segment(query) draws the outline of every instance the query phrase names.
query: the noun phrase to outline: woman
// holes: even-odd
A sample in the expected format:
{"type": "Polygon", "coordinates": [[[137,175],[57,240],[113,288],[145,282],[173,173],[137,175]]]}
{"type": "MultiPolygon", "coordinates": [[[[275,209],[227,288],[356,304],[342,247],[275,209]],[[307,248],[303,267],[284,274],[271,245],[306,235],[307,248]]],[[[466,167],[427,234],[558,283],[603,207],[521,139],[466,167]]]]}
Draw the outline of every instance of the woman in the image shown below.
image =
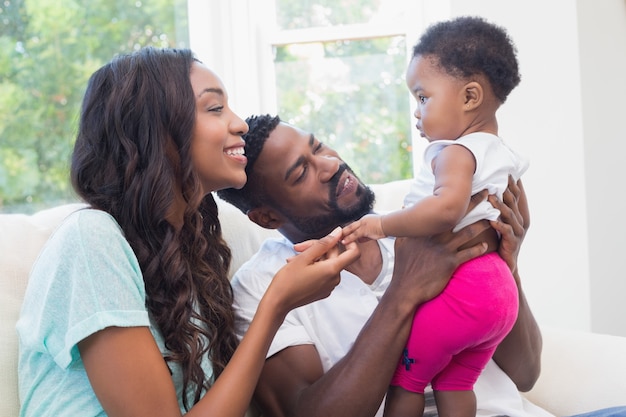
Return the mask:
{"type": "Polygon", "coordinates": [[[245,337],[238,343],[233,332],[232,290],[227,275],[231,254],[221,235],[217,206],[210,192],[229,187],[242,187],[246,181],[242,134],[247,133],[247,124],[230,110],[222,81],[187,50],[145,48],[130,55],[117,57],[92,75],[84,98],[71,169],[72,186],[90,207],[69,216],[46,244],[33,269],[17,328],[21,340],[19,365],[21,416],[181,416],[242,416],[247,409],[271,340],[289,310],[328,295],[339,281],[339,271],[359,256],[355,245],[340,253],[335,248],[342,233],[335,231],[281,269],[266,294],[245,337]]]}

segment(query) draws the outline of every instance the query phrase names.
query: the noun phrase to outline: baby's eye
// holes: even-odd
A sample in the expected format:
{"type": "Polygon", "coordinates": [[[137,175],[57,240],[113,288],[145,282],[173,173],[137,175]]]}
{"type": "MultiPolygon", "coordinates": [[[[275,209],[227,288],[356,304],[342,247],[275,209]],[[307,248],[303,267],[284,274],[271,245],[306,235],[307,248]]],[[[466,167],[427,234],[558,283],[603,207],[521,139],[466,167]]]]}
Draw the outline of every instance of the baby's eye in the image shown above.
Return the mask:
{"type": "Polygon", "coordinates": [[[424,104],[426,102],[427,98],[425,96],[421,95],[418,96],[418,101],[422,104],[424,104]]]}

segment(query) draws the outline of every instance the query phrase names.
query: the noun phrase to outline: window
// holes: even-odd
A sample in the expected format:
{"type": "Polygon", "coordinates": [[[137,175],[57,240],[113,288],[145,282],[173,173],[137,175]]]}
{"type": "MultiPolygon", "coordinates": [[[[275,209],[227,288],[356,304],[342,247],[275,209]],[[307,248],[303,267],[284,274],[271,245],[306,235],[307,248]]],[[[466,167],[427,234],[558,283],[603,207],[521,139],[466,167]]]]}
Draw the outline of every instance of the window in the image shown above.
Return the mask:
{"type": "Polygon", "coordinates": [[[418,137],[411,109],[415,106],[405,85],[404,76],[412,48],[425,24],[434,18],[447,15],[446,2],[423,2],[419,0],[233,0],[228,2],[197,0],[189,0],[190,10],[191,47],[207,65],[219,73],[228,89],[232,108],[243,116],[262,113],[279,114],[283,120],[315,133],[320,139],[337,149],[356,172],[367,182],[374,183],[412,177],[411,152],[419,160],[423,140],[418,137]]]}
{"type": "Polygon", "coordinates": [[[133,2],[104,0],[83,2],[28,0],[5,0],[0,7],[0,210],[4,212],[32,212],[40,208],[74,200],[69,180],[69,161],[75,136],[80,104],[88,78],[93,72],[117,53],[130,51],[146,45],[165,46],[188,46],[188,37],[186,0],[137,1],[133,2]]]}
{"type": "Polygon", "coordinates": [[[118,52],[127,52],[146,45],[191,47],[205,63],[219,74],[227,86],[232,106],[243,117],[256,113],[277,113],[286,121],[311,131],[338,151],[365,181],[373,183],[411,177],[411,149],[417,145],[410,108],[413,104],[404,83],[404,74],[411,47],[421,29],[420,1],[414,0],[173,0],[134,1],[98,0],[87,2],[60,2],[52,0],[5,0],[0,7],[0,212],[30,212],[75,199],[68,178],[70,156],[75,136],[80,104],[89,75],[118,52]]]}
{"type": "Polygon", "coordinates": [[[413,41],[406,15],[416,18],[416,1],[376,0],[323,0],[313,1],[275,0],[275,30],[268,35],[272,52],[277,112],[283,120],[315,133],[320,139],[335,148],[365,182],[376,183],[412,177],[412,126],[409,94],[404,79],[407,61],[413,41]]]}

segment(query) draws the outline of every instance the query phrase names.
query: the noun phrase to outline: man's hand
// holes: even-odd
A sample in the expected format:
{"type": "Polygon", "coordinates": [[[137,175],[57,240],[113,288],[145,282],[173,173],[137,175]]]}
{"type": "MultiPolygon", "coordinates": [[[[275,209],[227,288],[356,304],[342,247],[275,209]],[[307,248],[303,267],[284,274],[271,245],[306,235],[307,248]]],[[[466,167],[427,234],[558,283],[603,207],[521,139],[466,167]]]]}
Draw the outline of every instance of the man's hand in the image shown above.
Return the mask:
{"type": "Polygon", "coordinates": [[[489,196],[489,200],[494,207],[500,210],[501,214],[500,219],[490,223],[501,235],[499,254],[507,263],[518,285],[519,297],[519,309],[518,318],[512,330],[500,344],[494,354],[493,359],[498,365],[512,380],[520,391],[528,391],[533,387],[540,373],[541,367],[542,336],[538,325],[529,307],[522,287],[517,264],[517,260],[521,245],[530,224],[529,212],[526,197],[521,181],[514,182],[509,176],[509,184],[503,195],[502,202],[495,196],[489,196]]]}
{"type": "Polygon", "coordinates": [[[394,281],[407,281],[404,289],[407,293],[414,292],[416,304],[420,304],[433,298],[441,292],[458,266],[485,253],[487,245],[482,242],[464,249],[460,249],[490,227],[488,221],[479,221],[462,229],[455,233],[448,231],[431,237],[409,238],[397,238],[395,245],[396,259],[394,269],[394,281]]]}
{"type": "Polygon", "coordinates": [[[530,225],[530,220],[528,207],[526,198],[521,181],[516,182],[509,176],[509,185],[503,195],[503,200],[498,199],[496,195],[491,195],[487,198],[491,204],[501,212],[499,220],[491,222],[492,227],[501,234],[501,238],[499,248],[499,254],[505,261],[515,277],[517,272],[517,261],[520,249],[526,233],[530,225]]]}

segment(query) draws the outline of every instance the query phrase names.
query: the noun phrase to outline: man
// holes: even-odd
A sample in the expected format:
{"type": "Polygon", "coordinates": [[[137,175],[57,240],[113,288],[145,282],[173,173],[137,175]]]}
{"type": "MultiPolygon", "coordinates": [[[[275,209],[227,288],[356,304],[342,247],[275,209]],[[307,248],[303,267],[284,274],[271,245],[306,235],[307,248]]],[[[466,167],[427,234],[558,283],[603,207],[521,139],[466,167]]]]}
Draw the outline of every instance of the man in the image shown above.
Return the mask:
{"type": "MultiPolygon", "coordinates": [[[[448,233],[435,239],[399,239],[394,243],[392,239],[358,242],[362,257],[343,272],[341,282],[328,298],[297,309],[288,315],[272,344],[254,397],[266,416],[309,415],[355,417],[382,415],[381,404],[409,332],[412,316],[417,306],[438,295],[458,264],[483,253],[488,248],[472,239],[487,228],[486,221],[469,226],[457,234],[448,233]],[[471,248],[459,252],[461,246],[471,248]]],[[[256,255],[238,271],[232,280],[241,334],[245,332],[261,297],[278,268],[296,253],[292,244],[321,237],[338,225],[345,225],[371,210],[374,196],[332,149],[319,142],[314,136],[267,115],[248,118],[250,129],[245,137],[248,181],[242,190],[222,190],[218,195],[243,210],[253,222],[267,228],[278,229],[287,239],[267,241],[256,255]]],[[[538,377],[540,366],[541,335],[521,288],[516,268],[517,253],[524,234],[523,221],[528,221],[526,214],[517,212],[516,199],[522,191],[512,184],[505,196],[508,206],[491,196],[490,200],[502,213],[503,222],[491,223],[502,236],[499,252],[511,268],[519,287],[520,303],[519,317],[512,331],[502,343],[475,388],[479,414],[550,415],[521,398],[518,392],[530,389],[538,377]]],[[[301,250],[307,243],[295,247],[301,250]]]]}

